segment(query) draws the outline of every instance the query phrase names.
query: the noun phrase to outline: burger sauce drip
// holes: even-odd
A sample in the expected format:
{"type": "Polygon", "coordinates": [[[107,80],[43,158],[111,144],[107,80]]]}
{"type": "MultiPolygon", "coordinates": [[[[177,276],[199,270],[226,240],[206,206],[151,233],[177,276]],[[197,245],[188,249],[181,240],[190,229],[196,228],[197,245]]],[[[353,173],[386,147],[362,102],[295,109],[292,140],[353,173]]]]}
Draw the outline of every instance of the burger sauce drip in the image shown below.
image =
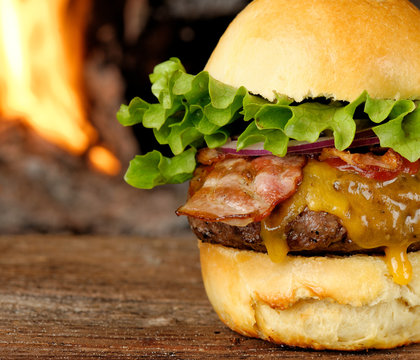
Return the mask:
{"type": "Polygon", "coordinates": [[[324,162],[309,160],[304,170],[303,180],[295,195],[279,205],[277,209],[268,217],[262,221],[262,230],[261,234],[270,257],[273,261],[280,262],[287,254],[288,250],[285,232],[286,225],[297,216],[306,208],[313,211],[324,211],[338,216],[347,230],[349,238],[361,247],[367,249],[385,246],[385,261],[395,283],[403,285],[408,284],[412,276],[411,264],[407,255],[407,248],[413,243],[420,240],[420,172],[415,175],[401,174],[392,180],[382,181],[362,177],[351,172],[338,170],[324,162]]]}

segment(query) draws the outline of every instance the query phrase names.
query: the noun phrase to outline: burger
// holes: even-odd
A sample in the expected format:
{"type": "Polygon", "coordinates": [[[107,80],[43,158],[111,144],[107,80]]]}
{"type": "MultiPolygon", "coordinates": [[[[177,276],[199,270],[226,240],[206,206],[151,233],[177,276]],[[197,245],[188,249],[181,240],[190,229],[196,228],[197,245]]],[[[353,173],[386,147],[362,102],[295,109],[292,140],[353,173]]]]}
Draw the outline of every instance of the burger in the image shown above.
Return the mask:
{"type": "Polygon", "coordinates": [[[371,348],[390,348],[420,341],[420,92],[420,11],[407,0],[254,0],[236,17],[221,38],[203,71],[195,75],[187,74],[179,59],[173,58],[156,66],[150,78],[157,103],[149,103],[137,97],[121,107],[117,117],[123,125],[139,124],[152,129],[157,141],[172,151],[171,157],[156,150],[134,157],[124,178],[132,186],[147,189],[163,184],[190,181],[187,201],[176,212],[187,217],[198,242],[204,284],[211,303],[222,321],[237,333],[286,345],[319,349],[357,350],[371,348]]]}

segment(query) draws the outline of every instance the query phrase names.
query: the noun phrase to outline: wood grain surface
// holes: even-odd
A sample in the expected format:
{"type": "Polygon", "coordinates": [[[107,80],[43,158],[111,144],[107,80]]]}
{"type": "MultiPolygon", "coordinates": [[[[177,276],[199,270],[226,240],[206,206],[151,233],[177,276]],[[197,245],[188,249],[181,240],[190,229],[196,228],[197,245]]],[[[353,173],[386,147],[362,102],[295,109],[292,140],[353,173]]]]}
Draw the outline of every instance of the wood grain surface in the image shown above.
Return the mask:
{"type": "Polygon", "coordinates": [[[1,236],[0,242],[0,359],[251,359],[420,359],[420,345],[414,345],[387,351],[351,352],[319,351],[306,351],[277,346],[255,339],[245,338],[229,330],[218,319],[207,300],[201,280],[196,242],[193,238],[149,239],[130,237],[97,237],[32,235],[34,236],[1,236]]]}

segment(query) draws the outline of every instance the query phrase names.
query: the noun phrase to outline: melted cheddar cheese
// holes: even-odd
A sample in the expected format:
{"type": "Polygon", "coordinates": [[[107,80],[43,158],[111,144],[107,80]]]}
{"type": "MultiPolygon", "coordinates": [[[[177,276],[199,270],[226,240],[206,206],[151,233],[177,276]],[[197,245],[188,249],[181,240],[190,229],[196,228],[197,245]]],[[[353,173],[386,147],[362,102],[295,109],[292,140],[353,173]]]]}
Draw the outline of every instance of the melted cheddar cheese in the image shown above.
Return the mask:
{"type": "Polygon", "coordinates": [[[279,262],[287,255],[288,249],[285,231],[285,226],[306,208],[313,211],[324,211],[335,215],[340,218],[348,233],[348,237],[359,246],[366,249],[385,246],[385,260],[395,282],[399,284],[408,284],[411,278],[411,265],[407,257],[407,249],[412,243],[420,241],[420,172],[415,175],[401,174],[395,179],[383,182],[362,177],[353,173],[339,170],[325,163],[310,159],[304,170],[303,180],[297,191],[291,198],[280,204],[276,210],[262,222],[262,229],[261,234],[270,257],[274,262],[279,262]]]}

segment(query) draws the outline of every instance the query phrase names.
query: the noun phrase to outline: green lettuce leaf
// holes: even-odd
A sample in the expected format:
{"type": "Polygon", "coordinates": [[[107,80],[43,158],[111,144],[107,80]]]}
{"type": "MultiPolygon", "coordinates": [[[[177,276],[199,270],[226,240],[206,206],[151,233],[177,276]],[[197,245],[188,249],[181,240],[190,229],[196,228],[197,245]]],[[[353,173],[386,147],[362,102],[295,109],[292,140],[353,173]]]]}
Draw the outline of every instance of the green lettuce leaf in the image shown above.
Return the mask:
{"type": "Polygon", "coordinates": [[[313,100],[300,103],[296,103],[286,96],[275,93],[276,99],[273,103],[250,93],[243,86],[238,89],[212,78],[205,70],[196,75],[188,74],[178,58],[172,58],[156,66],[150,77],[153,93],[158,101],[151,104],[137,97],[127,105],[122,105],[117,114],[118,121],[125,126],[139,125],[151,129],[159,144],[168,146],[174,155],[172,158],[164,157],[156,151],[134,158],[126,174],[126,181],[136,187],[149,188],[162,184],[182,182],[190,178],[196,165],[193,155],[198,147],[203,146],[214,148],[222,146],[233,136],[238,136],[237,150],[241,150],[257,143],[263,143],[263,148],[278,156],[286,156],[289,139],[310,142],[314,142],[326,133],[333,135],[335,147],[340,150],[348,148],[354,139],[358,126],[371,127],[379,138],[381,146],[392,148],[410,161],[417,161],[420,157],[420,117],[419,102],[404,100],[373,99],[365,91],[354,101],[350,103],[335,101],[328,102],[313,100]]]}
{"type": "Polygon", "coordinates": [[[127,183],[134,187],[145,189],[151,189],[156,186],[170,183],[174,184],[186,182],[191,178],[196,166],[195,156],[196,150],[191,148],[181,154],[171,158],[165,157],[158,151],[154,150],[144,155],[138,155],[131,161],[124,178],[127,183]]]}
{"type": "Polygon", "coordinates": [[[407,108],[402,112],[400,114],[394,113],[395,117],[387,122],[373,128],[373,130],[380,140],[380,145],[383,147],[388,147],[393,149],[397,152],[404,155],[409,161],[414,162],[420,158],[420,113],[419,102],[417,101],[415,110],[411,111],[407,108]]]}
{"type": "Polygon", "coordinates": [[[122,104],[117,114],[117,118],[120,123],[125,126],[130,126],[139,124],[143,121],[144,113],[148,110],[150,105],[147,102],[137,97],[130,102],[129,106],[122,104]]]}
{"type": "Polygon", "coordinates": [[[207,145],[207,147],[212,148],[216,148],[221,146],[224,145],[229,137],[229,132],[224,129],[219,129],[218,131],[213,134],[209,135],[205,135],[204,139],[207,145]]]}
{"type": "Polygon", "coordinates": [[[257,115],[259,121],[253,121],[238,138],[237,149],[241,150],[256,143],[263,142],[264,144],[264,149],[271,152],[275,155],[280,156],[285,156],[287,152],[287,147],[289,138],[283,131],[284,125],[281,118],[281,115],[288,111],[288,109],[279,107],[277,106],[269,105],[261,109],[257,114],[261,114],[263,116],[257,115]],[[280,120],[276,116],[276,114],[280,116],[280,120]]]}
{"type": "Polygon", "coordinates": [[[158,65],[154,68],[154,72],[150,76],[150,78],[152,85],[151,89],[153,94],[155,95],[161,105],[166,109],[170,109],[174,107],[179,99],[173,91],[174,84],[179,77],[185,74],[185,70],[179,59],[175,58],[171,58],[170,60],[165,62],[158,65]]]}

